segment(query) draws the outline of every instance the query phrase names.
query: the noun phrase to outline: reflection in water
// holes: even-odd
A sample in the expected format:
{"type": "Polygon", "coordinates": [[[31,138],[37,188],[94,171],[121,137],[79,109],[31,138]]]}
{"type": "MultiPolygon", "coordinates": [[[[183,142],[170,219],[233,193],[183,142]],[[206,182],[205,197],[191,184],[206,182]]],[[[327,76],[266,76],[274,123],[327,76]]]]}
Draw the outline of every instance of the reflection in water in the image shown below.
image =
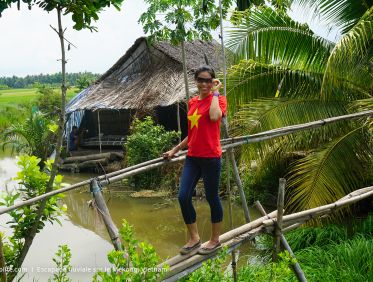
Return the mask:
{"type": "MultiPolygon", "coordinates": [[[[36,270],[37,266],[54,267],[52,259],[59,245],[66,244],[71,248],[72,258],[72,264],[75,268],[88,266],[93,267],[104,267],[109,265],[106,256],[108,251],[112,249],[107,231],[97,211],[87,205],[92,198],[87,187],[78,191],[72,191],[66,194],[63,200],[67,207],[67,214],[60,219],[63,226],[47,224],[43,230],[36,238],[23,266],[28,267],[29,272],[25,277],[25,281],[32,281],[33,276],[42,281],[46,281],[46,278],[53,275],[50,273],[30,272],[30,269],[36,270]]],[[[186,230],[176,198],[165,199],[157,198],[130,198],[127,192],[116,187],[115,190],[105,191],[104,195],[112,217],[116,225],[120,228],[122,219],[126,219],[134,228],[136,238],[141,241],[147,241],[154,246],[158,255],[163,259],[176,255],[179,249],[188,240],[186,230]]],[[[197,214],[197,221],[200,234],[204,241],[209,239],[210,233],[210,211],[206,200],[196,200],[194,202],[197,214]]],[[[0,158],[0,189],[4,189],[5,182],[16,175],[17,169],[15,158],[0,158]]],[[[64,174],[64,181],[72,184],[90,178],[92,174],[64,174]]],[[[233,210],[233,223],[235,227],[244,224],[244,216],[240,206],[234,205],[233,210]]],[[[91,281],[92,273],[73,273],[70,277],[75,281],[91,281]]],[[[229,231],[228,208],[227,202],[223,201],[224,217],[222,232],[229,231]]],[[[256,252],[249,244],[241,249],[241,254],[256,252]]],[[[0,217],[0,231],[5,231],[6,214],[0,217]]],[[[258,216],[252,209],[251,214],[254,218],[258,216]]]]}
{"type": "MultiPolygon", "coordinates": [[[[187,241],[187,235],[178,204],[177,199],[143,198],[132,198],[126,195],[123,191],[121,196],[114,192],[105,194],[105,198],[113,220],[119,228],[121,225],[122,219],[126,219],[130,224],[134,226],[136,236],[140,240],[149,242],[155,247],[158,254],[161,258],[175,255],[180,247],[187,241]]],[[[68,216],[71,222],[78,225],[91,230],[106,240],[110,241],[107,231],[97,211],[89,207],[87,203],[92,198],[89,192],[69,192],[64,199],[68,209],[68,216]]],[[[197,214],[197,222],[200,234],[203,240],[208,240],[210,235],[210,212],[208,204],[205,200],[195,200],[194,203],[197,214]]],[[[233,223],[235,227],[244,224],[244,220],[243,213],[240,207],[234,205],[234,210],[233,223]]],[[[222,231],[225,232],[229,230],[228,212],[228,206],[225,200],[223,204],[225,212],[222,231]]]]}
{"type": "Polygon", "coordinates": [[[6,157],[4,158],[0,158],[0,191],[5,191],[6,189],[11,190],[16,186],[16,182],[11,179],[13,178],[17,175],[18,167],[16,164],[16,159],[14,158],[6,157]]]}

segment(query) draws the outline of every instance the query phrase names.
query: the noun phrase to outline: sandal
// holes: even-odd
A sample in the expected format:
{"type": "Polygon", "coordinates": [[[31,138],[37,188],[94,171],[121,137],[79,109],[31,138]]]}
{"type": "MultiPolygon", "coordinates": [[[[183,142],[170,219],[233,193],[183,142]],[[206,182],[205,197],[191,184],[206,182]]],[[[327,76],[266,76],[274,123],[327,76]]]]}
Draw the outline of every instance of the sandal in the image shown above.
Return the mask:
{"type": "Polygon", "coordinates": [[[206,255],[214,252],[221,247],[221,243],[220,242],[215,245],[215,246],[211,248],[203,247],[202,248],[198,250],[198,254],[202,255],[206,255]]]}
{"type": "Polygon", "coordinates": [[[199,248],[201,246],[201,242],[200,239],[197,243],[192,246],[186,247],[185,246],[180,249],[180,254],[184,255],[188,254],[194,250],[199,248]]]}

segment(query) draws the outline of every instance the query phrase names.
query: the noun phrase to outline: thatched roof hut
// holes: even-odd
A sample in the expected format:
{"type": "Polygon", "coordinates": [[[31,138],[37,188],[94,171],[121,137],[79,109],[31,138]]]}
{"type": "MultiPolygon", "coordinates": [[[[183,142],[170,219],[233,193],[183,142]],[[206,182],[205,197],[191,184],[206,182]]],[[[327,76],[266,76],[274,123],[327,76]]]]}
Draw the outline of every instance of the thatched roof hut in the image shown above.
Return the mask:
{"type": "MultiPolygon", "coordinates": [[[[132,47],[106,72],[93,84],[79,94],[69,102],[66,113],[69,119],[68,128],[72,128],[72,124],[91,129],[87,137],[93,138],[98,136],[97,128],[94,128],[100,117],[101,131],[104,135],[121,136],[126,136],[133,115],[137,112],[155,112],[157,120],[169,129],[177,129],[176,120],[176,111],[175,102],[186,102],[185,94],[182,62],[181,47],[164,42],[159,42],[149,45],[145,37],[141,37],[136,40],[132,47]],[[98,118],[96,111],[101,112],[98,118]]],[[[221,69],[221,47],[216,41],[204,42],[199,40],[185,43],[187,67],[189,80],[190,92],[195,94],[196,90],[193,79],[194,70],[201,65],[206,64],[206,60],[217,71],[221,69]]],[[[186,125],[186,115],[185,110],[181,115],[181,120],[185,120],[184,129],[186,125]]]]}

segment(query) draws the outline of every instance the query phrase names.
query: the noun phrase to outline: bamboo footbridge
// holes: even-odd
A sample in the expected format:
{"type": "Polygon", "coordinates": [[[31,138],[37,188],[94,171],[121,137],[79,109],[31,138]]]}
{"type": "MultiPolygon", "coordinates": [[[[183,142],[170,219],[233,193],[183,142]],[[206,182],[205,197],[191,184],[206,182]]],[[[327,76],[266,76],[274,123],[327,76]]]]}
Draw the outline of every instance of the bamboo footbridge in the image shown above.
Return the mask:
{"type": "MultiPolygon", "coordinates": [[[[274,260],[280,249],[280,244],[293,255],[292,251],[283,234],[290,230],[298,227],[307,221],[319,217],[324,217],[337,210],[357,202],[373,195],[373,186],[363,188],[353,192],[333,203],[315,208],[283,216],[285,180],[280,178],[277,210],[267,214],[259,202],[255,204],[263,216],[219,236],[222,246],[228,247],[228,252],[232,252],[243,244],[254,239],[258,235],[266,233],[274,234],[274,260]]],[[[20,202],[8,207],[0,207],[0,215],[24,206],[33,204],[43,199],[88,185],[100,212],[114,246],[117,250],[122,248],[118,230],[112,220],[102,194],[102,187],[125,178],[171,163],[183,161],[186,155],[185,150],[169,161],[162,158],[155,159],[129,167],[104,175],[61,188],[25,201],[20,202]]],[[[225,139],[221,141],[224,151],[246,144],[259,142],[295,133],[300,131],[319,128],[327,124],[373,116],[373,110],[334,117],[307,123],[290,126],[267,131],[251,135],[225,139]]],[[[163,279],[167,281],[175,281],[187,275],[201,266],[203,261],[216,256],[217,252],[206,255],[198,255],[196,251],[186,255],[178,255],[163,262],[159,267],[168,265],[169,269],[163,279]]],[[[293,267],[299,281],[307,281],[297,262],[293,267]]],[[[235,262],[233,254],[232,269],[235,270],[235,262]]]]}

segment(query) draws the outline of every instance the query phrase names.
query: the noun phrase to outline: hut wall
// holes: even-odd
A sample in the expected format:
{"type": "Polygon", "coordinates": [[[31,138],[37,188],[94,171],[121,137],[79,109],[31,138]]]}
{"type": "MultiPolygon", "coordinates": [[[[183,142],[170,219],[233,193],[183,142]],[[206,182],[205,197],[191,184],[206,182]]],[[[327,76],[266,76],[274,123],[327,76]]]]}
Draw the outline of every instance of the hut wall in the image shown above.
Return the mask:
{"type": "MultiPolygon", "coordinates": [[[[156,110],[157,122],[165,127],[165,129],[169,131],[171,130],[178,131],[177,118],[177,104],[174,104],[169,106],[163,107],[160,106],[156,108],[156,110]]],[[[180,103],[180,119],[182,135],[182,139],[186,137],[188,132],[187,131],[187,116],[186,107],[185,103],[180,103]]]]}
{"type": "MultiPolygon", "coordinates": [[[[129,128],[132,118],[132,111],[128,110],[100,110],[100,126],[101,132],[105,135],[112,135],[125,136],[128,134],[129,128]]],[[[91,111],[87,111],[83,119],[79,130],[83,133],[86,129],[89,131],[84,133],[84,138],[98,137],[98,115],[97,111],[93,112],[91,111]]]]}

